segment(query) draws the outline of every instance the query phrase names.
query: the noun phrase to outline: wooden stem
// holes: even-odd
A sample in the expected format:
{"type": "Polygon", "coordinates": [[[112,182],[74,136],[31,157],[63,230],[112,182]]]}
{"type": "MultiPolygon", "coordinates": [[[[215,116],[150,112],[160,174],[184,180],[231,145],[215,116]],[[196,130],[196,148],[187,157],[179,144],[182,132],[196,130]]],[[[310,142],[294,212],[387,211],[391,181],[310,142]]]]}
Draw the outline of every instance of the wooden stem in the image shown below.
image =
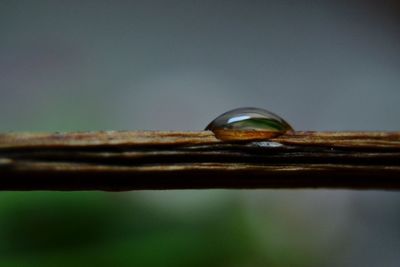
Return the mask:
{"type": "Polygon", "coordinates": [[[151,131],[117,132],[61,133],[18,133],[0,134],[0,190],[103,190],[112,191],[146,189],[248,188],[334,188],[357,189],[381,189],[396,190],[400,189],[400,132],[297,132],[280,136],[266,141],[250,142],[224,142],[217,140],[211,132],[169,132],[151,131]]]}

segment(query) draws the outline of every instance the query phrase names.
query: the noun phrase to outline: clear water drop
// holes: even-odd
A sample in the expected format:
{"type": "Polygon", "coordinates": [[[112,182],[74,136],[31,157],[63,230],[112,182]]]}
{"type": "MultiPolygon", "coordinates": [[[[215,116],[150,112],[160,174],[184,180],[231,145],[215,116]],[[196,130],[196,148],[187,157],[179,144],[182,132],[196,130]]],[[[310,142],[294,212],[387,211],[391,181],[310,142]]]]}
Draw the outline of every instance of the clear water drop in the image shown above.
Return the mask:
{"type": "Polygon", "coordinates": [[[205,130],[209,130],[213,132],[218,139],[227,141],[264,140],[278,136],[288,132],[292,132],[293,128],[283,119],[277,115],[269,111],[263,109],[247,107],[248,108],[240,108],[229,111],[219,116],[208,125],[205,130]]]}

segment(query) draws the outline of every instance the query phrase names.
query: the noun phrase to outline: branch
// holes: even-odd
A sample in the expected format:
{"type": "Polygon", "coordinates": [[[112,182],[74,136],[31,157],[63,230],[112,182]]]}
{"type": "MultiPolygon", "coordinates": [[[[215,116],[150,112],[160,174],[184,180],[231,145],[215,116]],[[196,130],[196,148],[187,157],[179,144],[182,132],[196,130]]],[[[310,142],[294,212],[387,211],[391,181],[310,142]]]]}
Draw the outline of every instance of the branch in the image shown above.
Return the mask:
{"type": "Polygon", "coordinates": [[[400,132],[297,132],[261,142],[228,143],[217,140],[211,132],[160,132],[152,131],[118,132],[107,132],[65,133],[18,133],[0,134],[0,190],[104,190],[111,191],[145,189],[222,188],[336,188],[359,189],[383,189],[396,190],[400,189],[400,132]]]}

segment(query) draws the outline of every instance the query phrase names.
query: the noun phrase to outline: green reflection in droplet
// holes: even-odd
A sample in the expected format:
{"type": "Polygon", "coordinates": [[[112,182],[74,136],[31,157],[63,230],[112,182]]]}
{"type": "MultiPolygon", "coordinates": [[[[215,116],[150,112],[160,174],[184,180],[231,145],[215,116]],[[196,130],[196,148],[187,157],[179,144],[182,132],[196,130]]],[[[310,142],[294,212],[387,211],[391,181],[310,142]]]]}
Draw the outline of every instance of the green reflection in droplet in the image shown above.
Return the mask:
{"type": "Polygon", "coordinates": [[[254,108],[240,108],[229,111],[219,116],[208,125],[205,129],[212,131],[218,139],[225,140],[259,140],[266,139],[278,136],[288,132],[293,131],[293,129],[287,122],[277,115],[264,109],[254,108]]]}

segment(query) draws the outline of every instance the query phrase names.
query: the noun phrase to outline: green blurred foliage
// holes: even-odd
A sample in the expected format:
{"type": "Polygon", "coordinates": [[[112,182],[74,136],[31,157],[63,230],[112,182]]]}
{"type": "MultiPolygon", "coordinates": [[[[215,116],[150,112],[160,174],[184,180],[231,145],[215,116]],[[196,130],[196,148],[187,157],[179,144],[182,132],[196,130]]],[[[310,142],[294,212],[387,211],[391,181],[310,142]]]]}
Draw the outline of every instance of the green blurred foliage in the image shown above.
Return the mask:
{"type": "MultiPolygon", "coordinates": [[[[10,192],[0,194],[0,266],[7,266],[178,266],[267,266],[310,266],[316,263],[314,258],[306,257],[307,247],[292,247],[286,242],[276,242],[279,234],[270,233],[271,239],[260,238],[257,229],[247,215],[238,198],[228,198],[207,209],[196,210],[178,215],[168,210],[168,208],[150,204],[134,194],[89,192],[39,192],[25,193],[10,192]]],[[[271,225],[265,225],[265,228],[279,230],[278,220],[271,220],[271,225]]]]}

